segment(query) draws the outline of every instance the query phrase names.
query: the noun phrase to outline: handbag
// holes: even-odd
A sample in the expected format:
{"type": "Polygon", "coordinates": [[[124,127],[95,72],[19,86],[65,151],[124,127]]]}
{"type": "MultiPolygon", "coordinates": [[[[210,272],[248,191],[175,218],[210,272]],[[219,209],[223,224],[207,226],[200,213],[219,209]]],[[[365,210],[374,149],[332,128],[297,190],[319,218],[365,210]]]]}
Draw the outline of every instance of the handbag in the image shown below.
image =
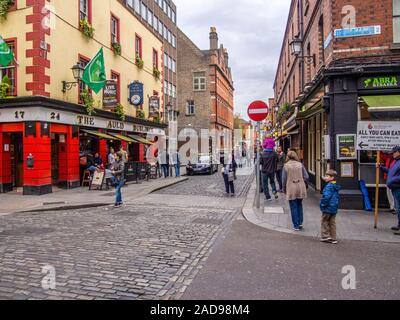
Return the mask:
{"type": "Polygon", "coordinates": [[[228,180],[229,182],[233,182],[235,179],[234,172],[229,171],[231,172],[228,173],[228,180]]]}

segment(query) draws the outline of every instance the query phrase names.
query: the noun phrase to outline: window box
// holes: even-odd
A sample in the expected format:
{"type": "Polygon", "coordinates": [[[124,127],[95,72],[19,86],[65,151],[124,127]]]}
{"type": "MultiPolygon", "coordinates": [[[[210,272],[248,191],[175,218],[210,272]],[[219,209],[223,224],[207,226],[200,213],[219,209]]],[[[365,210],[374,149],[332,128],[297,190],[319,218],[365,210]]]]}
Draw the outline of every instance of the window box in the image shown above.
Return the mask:
{"type": "Polygon", "coordinates": [[[80,21],[80,29],[83,34],[89,38],[93,38],[94,34],[94,29],[89,22],[85,19],[81,20],[80,21]]]}
{"type": "Polygon", "coordinates": [[[15,2],[15,0],[0,0],[0,17],[3,18],[7,18],[7,15],[10,8],[14,6],[15,2]]]}
{"type": "Polygon", "coordinates": [[[120,55],[121,55],[122,51],[122,49],[121,44],[117,42],[113,42],[112,44],[112,48],[115,54],[120,55]]]}
{"type": "Polygon", "coordinates": [[[158,69],[155,65],[153,68],[153,74],[156,79],[159,80],[161,75],[161,71],[159,70],[158,69]]]}
{"type": "Polygon", "coordinates": [[[143,69],[144,65],[144,60],[138,55],[140,54],[136,54],[136,57],[135,62],[136,66],[140,69],[143,69]]]}

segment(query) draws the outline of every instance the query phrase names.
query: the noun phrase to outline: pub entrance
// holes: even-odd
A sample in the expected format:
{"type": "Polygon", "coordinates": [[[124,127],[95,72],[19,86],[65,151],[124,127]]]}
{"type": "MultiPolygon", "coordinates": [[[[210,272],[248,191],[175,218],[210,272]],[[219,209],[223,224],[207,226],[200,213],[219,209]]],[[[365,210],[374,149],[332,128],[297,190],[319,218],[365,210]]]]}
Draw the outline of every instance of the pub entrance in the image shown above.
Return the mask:
{"type": "Polygon", "coordinates": [[[23,187],[24,179],[23,180],[24,173],[23,162],[24,164],[23,157],[23,136],[21,132],[16,132],[14,133],[10,133],[10,145],[11,167],[11,172],[12,182],[13,188],[18,188],[23,187]]]}
{"type": "Polygon", "coordinates": [[[52,185],[58,185],[59,179],[59,158],[60,144],[59,146],[60,140],[60,136],[61,135],[52,133],[51,136],[51,175],[52,185]]]}

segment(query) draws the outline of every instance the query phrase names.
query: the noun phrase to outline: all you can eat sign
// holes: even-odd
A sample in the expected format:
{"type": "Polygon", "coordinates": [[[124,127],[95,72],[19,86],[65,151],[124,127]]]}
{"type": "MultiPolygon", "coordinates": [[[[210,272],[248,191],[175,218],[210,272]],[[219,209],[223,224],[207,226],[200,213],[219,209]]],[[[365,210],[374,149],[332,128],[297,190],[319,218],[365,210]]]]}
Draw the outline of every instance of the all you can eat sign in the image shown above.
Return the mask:
{"type": "Polygon", "coordinates": [[[359,121],[358,124],[357,147],[358,150],[384,151],[388,151],[396,146],[400,146],[400,122],[393,122],[359,121]]]}

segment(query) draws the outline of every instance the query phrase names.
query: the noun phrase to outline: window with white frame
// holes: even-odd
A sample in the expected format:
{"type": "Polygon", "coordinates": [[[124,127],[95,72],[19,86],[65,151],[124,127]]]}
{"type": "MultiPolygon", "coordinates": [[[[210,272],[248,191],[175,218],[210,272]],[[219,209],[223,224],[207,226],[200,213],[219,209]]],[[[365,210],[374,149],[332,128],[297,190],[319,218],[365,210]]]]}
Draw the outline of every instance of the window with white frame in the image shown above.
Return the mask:
{"type": "Polygon", "coordinates": [[[166,81],[164,81],[164,94],[167,95],[168,95],[168,82],[166,81]]]}
{"type": "Polygon", "coordinates": [[[196,91],[205,91],[206,89],[206,76],[205,72],[197,72],[193,73],[193,90],[196,91]]]}
{"type": "Polygon", "coordinates": [[[159,24],[158,17],[154,15],[153,26],[156,32],[157,31],[158,31],[159,24]]]}
{"type": "Polygon", "coordinates": [[[143,2],[141,5],[141,15],[144,20],[147,20],[147,7],[143,2]]]}
{"type": "Polygon", "coordinates": [[[193,100],[187,100],[186,105],[186,115],[189,116],[194,115],[195,113],[195,101],[193,100]]]}
{"type": "Polygon", "coordinates": [[[148,13],[147,21],[150,26],[153,26],[153,15],[152,11],[149,10],[148,13]]]}
{"type": "Polygon", "coordinates": [[[140,8],[141,4],[140,0],[134,0],[134,8],[136,13],[139,14],[140,14],[140,8]]]}
{"type": "Polygon", "coordinates": [[[393,43],[399,43],[400,45],[400,0],[393,0],[393,43]]]}

